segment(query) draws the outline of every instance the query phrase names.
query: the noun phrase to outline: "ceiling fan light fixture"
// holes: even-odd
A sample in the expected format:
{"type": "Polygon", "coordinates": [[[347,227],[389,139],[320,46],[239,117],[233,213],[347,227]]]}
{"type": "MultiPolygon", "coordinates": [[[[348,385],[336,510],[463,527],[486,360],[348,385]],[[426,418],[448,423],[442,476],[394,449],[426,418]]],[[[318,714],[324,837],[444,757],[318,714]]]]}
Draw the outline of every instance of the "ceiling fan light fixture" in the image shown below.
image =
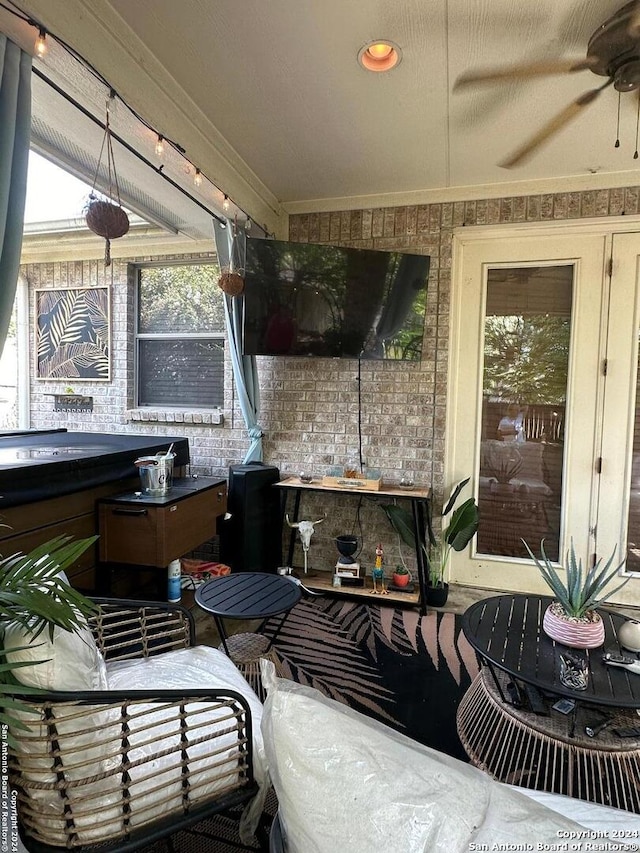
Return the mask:
{"type": "Polygon", "coordinates": [[[640,88],[640,60],[633,59],[626,62],[617,69],[614,75],[614,80],[613,84],[615,89],[620,92],[633,91],[640,88]]]}
{"type": "Polygon", "coordinates": [[[362,67],[369,71],[380,72],[388,71],[395,67],[400,63],[402,56],[401,48],[387,39],[376,39],[365,44],[358,53],[358,61],[362,67]]]}

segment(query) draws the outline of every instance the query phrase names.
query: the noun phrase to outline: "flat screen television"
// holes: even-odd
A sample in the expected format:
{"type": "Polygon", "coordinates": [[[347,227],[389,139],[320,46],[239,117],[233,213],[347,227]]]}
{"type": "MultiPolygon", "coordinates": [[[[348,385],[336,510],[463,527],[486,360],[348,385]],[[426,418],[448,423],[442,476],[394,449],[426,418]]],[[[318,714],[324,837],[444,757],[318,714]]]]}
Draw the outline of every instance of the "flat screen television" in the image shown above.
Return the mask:
{"type": "Polygon", "coordinates": [[[426,289],[430,258],[422,255],[252,238],[247,238],[244,299],[244,353],[248,355],[271,355],[341,357],[371,359],[420,360],[423,342],[426,289]]]}

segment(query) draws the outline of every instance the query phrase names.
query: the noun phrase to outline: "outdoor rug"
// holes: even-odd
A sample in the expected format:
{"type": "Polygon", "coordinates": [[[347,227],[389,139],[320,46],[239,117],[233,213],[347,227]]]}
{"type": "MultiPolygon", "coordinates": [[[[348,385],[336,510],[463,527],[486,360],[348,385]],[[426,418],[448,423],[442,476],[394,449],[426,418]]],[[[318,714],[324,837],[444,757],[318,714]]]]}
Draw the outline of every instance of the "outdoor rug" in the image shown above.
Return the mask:
{"type": "MultiPolygon", "coordinates": [[[[476,655],[461,631],[462,616],[452,613],[432,610],[422,618],[416,610],[375,605],[365,605],[355,602],[324,597],[314,600],[303,600],[289,615],[275,642],[283,676],[299,683],[313,687],[328,696],[380,721],[422,743],[464,760],[466,756],[456,733],[456,713],[459,702],[479,670],[476,655]]],[[[272,633],[277,622],[274,618],[264,632],[272,633]]]]}
{"type": "MultiPolygon", "coordinates": [[[[477,658],[461,631],[461,615],[433,610],[421,617],[417,611],[376,604],[372,605],[326,597],[301,601],[291,612],[273,644],[281,661],[281,675],[299,683],[313,687],[330,697],[380,721],[422,743],[461,759],[467,760],[456,732],[456,710],[461,699],[478,670],[477,658]]],[[[195,826],[190,832],[177,833],[168,842],[159,842],[144,849],[144,853],[228,853],[252,849],[241,846],[235,835],[235,823],[216,818],[195,826]]],[[[277,616],[266,625],[265,633],[273,635],[280,620],[277,616]]],[[[278,803],[272,798],[267,804],[267,813],[274,814],[278,803]]]]}

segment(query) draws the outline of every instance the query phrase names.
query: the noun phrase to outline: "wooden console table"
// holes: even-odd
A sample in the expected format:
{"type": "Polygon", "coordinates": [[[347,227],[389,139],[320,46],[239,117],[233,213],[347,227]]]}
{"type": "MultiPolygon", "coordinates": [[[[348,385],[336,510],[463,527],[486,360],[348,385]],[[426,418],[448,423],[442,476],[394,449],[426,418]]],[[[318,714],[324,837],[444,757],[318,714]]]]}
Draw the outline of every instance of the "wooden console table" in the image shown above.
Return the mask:
{"type": "Polygon", "coordinates": [[[152,497],[139,492],[130,492],[102,499],[98,503],[99,527],[99,558],[102,563],[121,563],[160,568],[166,568],[171,561],[182,556],[216,535],[216,519],[226,511],[227,481],[205,477],[176,479],[166,496],[152,497]]]}
{"type": "MultiPolygon", "coordinates": [[[[414,603],[418,604],[422,615],[426,614],[426,599],[427,571],[421,543],[425,542],[426,526],[426,505],[430,498],[430,489],[403,489],[391,486],[384,486],[379,490],[324,485],[320,480],[314,480],[310,483],[304,483],[297,477],[289,477],[273,485],[283,490],[283,518],[288,494],[294,493],[293,521],[298,522],[301,499],[304,492],[320,492],[336,494],[365,496],[369,498],[392,498],[410,501],[416,532],[416,558],[419,594],[414,603]]],[[[311,576],[304,583],[311,588],[320,589],[328,594],[337,591],[325,583],[315,585],[311,576]]],[[[292,565],[296,531],[292,529],[289,541],[288,565],[292,565]]],[[[358,594],[359,590],[355,588],[340,589],[341,594],[358,594]]],[[[389,601],[393,600],[391,595],[389,601]]]]}

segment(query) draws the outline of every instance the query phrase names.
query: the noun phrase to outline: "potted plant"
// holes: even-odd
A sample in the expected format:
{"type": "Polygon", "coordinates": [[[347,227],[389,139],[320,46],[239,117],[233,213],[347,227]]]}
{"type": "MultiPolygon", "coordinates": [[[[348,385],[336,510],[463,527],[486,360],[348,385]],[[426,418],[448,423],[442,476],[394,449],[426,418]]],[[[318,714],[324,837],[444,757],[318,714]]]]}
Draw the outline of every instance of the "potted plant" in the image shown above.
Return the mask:
{"type": "Polygon", "coordinates": [[[10,662],[4,657],[3,624],[15,622],[26,628],[36,641],[39,634],[47,628],[52,638],[55,626],[67,631],[76,631],[83,627],[86,619],[96,608],[93,603],[71,587],[60,573],[75,563],[82,553],[96,541],[96,536],[74,541],[70,536],[59,536],[35,548],[27,554],[19,553],[0,559],[0,700],[2,705],[0,720],[2,724],[10,724],[14,729],[24,727],[11,711],[21,710],[23,704],[11,698],[12,694],[38,693],[37,689],[20,684],[13,673],[18,667],[32,664],[10,662]]]}
{"type": "Polygon", "coordinates": [[[410,574],[407,568],[402,564],[398,564],[395,568],[392,577],[392,582],[395,587],[403,588],[407,586],[410,580],[410,574]]]}
{"type": "MultiPolygon", "coordinates": [[[[448,584],[445,580],[451,551],[462,551],[468,545],[478,528],[478,507],[473,497],[467,499],[460,506],[455,507],[458,497],[471,478],[466,478],[455,485],[441,513],[442,524],[439,536],[434,532],[431,504],[427,504],[426,526],[427,542],[420,543],[425,557],[428,572],[427,603],[437,607],[445,604],[448,597],[448,584]]],[[[415,548],[416,534],[412,515],[405,509],[394,504],[389,504],[381,506],[395,531],[407,545],[415,548]]]]}
{"type": "Polygon", "coordinates": [[[534,555],[526,542],[522,540],[531,558],[539,570],[543,579],[553,592],[555,599],[546,610],[543,619],[543,629],[548,636],[566,646],[583,649],[596,648],[603,644],[605,634],[603,621],[596,608],[606,601],[626,584],[629,578],[608,592],[603,591],[617,574],[622,563],[612,568],[615,550],[602,568],[602,557],[584,575],[581,559],[577,560],[572,539],[567,555],[566,576],[564,582],[544,551],[544,540],[541,544],[541,560],[534,555]]]}

